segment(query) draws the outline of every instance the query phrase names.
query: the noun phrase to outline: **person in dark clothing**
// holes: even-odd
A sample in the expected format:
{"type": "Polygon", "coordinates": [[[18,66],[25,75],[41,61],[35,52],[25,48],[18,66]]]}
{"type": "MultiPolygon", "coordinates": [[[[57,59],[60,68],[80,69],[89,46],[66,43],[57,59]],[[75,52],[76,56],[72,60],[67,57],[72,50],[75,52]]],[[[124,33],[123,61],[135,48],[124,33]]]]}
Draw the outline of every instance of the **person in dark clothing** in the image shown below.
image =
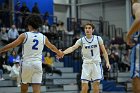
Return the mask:
{"type": "Polygon", "coordinates": [[[3,73],[5,72],[3,66],[4,65],[6,64],[7,66],[7,58],[6,53],[2,53],[0,56],[0,80],[4,80],[3,77],[3,73]]]}
{"type": "Polygon", "coordinates": [[[62,74],[63,73],[59,70],[55,68],[50,66],[51,65],[46,64],[42,64],[42,66],[44,69],[44,73],[51,73],[52,76],[54,73],[57,74],[61,76],[62,74]]]}
{"type": "Polygon", "coordinates": [[[39,14],[40,13],[37,2],[35,2],[33,8],[32,9],[32,13],[36,13],[39,14]]]}
{"type": "Polygon", "coordinates": [[[53,74],[53,73],[57,74],[61,76],[62,74],[62,72],[54,67],[53,66],[53,59],[49,52],[47,52],[45,56],[46,57],[42,56],[42,63],[43,61],[42,66],[44,70],[44,73],[51,73],[52,76],[53,74]]]}
{"type": "Polygon", "coordinates": [[[24,2],[21,7],[20,10],[21,13],[25,13],[30,12],[29,8],[27,7],[25,2],[24,2]]]}
{"type": "Polygon", "coordinates": [[[73,46],[80,37],[79,34],[78,34],[74,36],[72,43],[73,46]]]}
{"type": "Polygon", "coordinates": [[[24,2],[21,7],[20,10],[20,11],[22,15],[22,19],[21,28],[25,28],[25,20],[28,15],[29,12],[30,14],[30,11],[28,7],[27,7],[25,2],[24,2]]]}

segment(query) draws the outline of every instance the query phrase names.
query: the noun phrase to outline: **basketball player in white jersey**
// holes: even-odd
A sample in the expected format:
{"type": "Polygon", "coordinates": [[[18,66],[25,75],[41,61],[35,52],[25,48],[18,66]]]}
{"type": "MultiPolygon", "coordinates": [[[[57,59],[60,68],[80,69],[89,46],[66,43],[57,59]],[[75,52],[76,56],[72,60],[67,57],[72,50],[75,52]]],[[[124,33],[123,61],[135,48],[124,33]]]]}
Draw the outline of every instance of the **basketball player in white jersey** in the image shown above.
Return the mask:
{"type": "MultiPolygon", "coordinates": [[[[136,42],[135,46],[133,46],[131,54],[131,67],[130,71],[132,80],[132,87],[133,93],[140,93],[140,35],[138,38],[137,44],[136,42]]],[[[131,41],[131,36],[136,32],[140,30],[140,0],[131,0],[132,6],[132,15],[134,19],[134,21],[128,32],[126,37],[127,41],[127,44],[131,46],[134,45],[131,41]]]]}
{"type": "Polygon", "coordinates": [[[42,34],[38,32],[38,28],[42,25],[42,21],[41,17],[31,14],[33,15],[30,15],[26,18],[25,23],[29,30],[29,32],[22,33],[16,40],[0,49],[0,53],[7,51],[12,48],[16,48],[15,47],[22,44],[23,48],[22,49],[23,62],[21,64],[21,93],[27,93],[28,89],[28,84],[31,84],[33,89],[33,93],[40,93],[40,89],[42,78],[42,52],[44,45],[45,45],[54,52],[60,57],[64,56],[63,55],[63,53],[57,49],[54,45],[50,43],[47,37],[42,34]]]}
{"type": "Polygon", "coordinates": [[[134,19],[134,21],[128,32],[127,31],[126,40],[128,45],[133,45],[133,43],[131,41],[131,35],[140,30],[140,0],[131,0],[132,6],[132,15],[134,19]],[[138,1],[139,1],[139,2],[138,3],[138,1]]]}
{"type": "Polygon", "coordinates": [[[92,35],[92,34],[94,31],[94,25],[90,23],[87,23],[84,28],[85,30],[85,34],[87,35],[83,37],[76,41],[75,45],[72,46],[68,48],[64,51],[63,52],[64,54],[68,54],[72,52],[76,49],[81,46],[82,48],[82,52],[83,58],[82,56],[83,60],[82,71],[81,79],[82,85],[82,89],[81,93],[87,93],[88,89],[88,83],[89,81],[93,82],[93,93],[99,93],[99,88],[100,80],[104,79],[103,78],[103,71],[101,63],[100,51],[100,47],[102,51],[105,59],[106,61],[106,66],[109,70],[111,67],[108,59],[108,55],[105,49],[102,38],[100,36],[92,35]]]}

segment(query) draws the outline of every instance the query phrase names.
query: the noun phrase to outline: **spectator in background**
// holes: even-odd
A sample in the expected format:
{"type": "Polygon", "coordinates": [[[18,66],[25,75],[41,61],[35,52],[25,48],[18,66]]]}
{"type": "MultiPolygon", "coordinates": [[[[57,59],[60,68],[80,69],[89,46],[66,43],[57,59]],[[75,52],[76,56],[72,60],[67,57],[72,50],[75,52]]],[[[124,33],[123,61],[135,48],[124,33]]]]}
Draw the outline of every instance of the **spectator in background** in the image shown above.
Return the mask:
{"type": "Polygon", "coordinates": [[[9,43],[14,42],[12,41],[16,40],[19,35],[18,31],[17,30],[15,25],[11,25],[13,26],[11,28],[8,32],[9,43]]]}
{"type": "Polygon", "coordinates": [[[51,55],[49,52],[47,52],[44,59],[44,63],[49,65],[50,66],[54,66],[53,62],[54,62],[53,56],[52,58],[51,55]]]}
{"type": "Polygon", "coordinates": [[[18,12],[16,11],[20,11],[21,5],[20,1],[18,0],[17,1],[15,7],[15,11],[18,12]]]}
{"type": "Polygon", "coordinates": [[[35,13],[40,14],[39,7],[38,9],[38,4],[39,3],[35,2],[33,8],[32,9],[32,13],[35,13]]]}
{"type": "Polygon", "coordinates": [[[112,45],[116,44],[116,42],[114,36],[111,40],[110,44],[112,45]]]}
{"type": "Polygon", "coordinates": [[[15,21],[16,27],[19,27],[17,28],[21,27],[22,20],[22,16],[20,12],[21,6],[20,0],[17,0],[16,4],[15,5],[15,21]]]}
{"type": "Polygon", "coordinates": [[[66,33],[68,33],[65,27],[64,28],[64,23],[60,21],[59,20],[57,27],[57,29],[58,41],[57,41],[59,49],[60,48],[64,48],[64,42],[66,45],[67,36],[66,38],[66,33]]]}
{"type": "Polygon", "coordinates": [[[0,81],[3,80],[4,80],[3,75],[3,63],[0,63],[0,81]]]}
{"type": "MultiPolygon", "coordinates": [[[[10,13],[9,4],[5,2],[3,2],[2,8],[3,7],[1,12],[0,15],[2,22],[3,25],[7,27],[11,26],[10,25],[10,21],[9,23],[10,17],[10,13]],[[8,20],[8,21],[7,22],[7,20],[8,20]]],[[[3,1],[8,1],[9,0],[5,0],[3,1]]]]}
{"type": "Polygon", "coordinates": [[[4,70],[3,66],[6,62],[4,61],[6,61],[5,57],[6,59],[5,54],[6,53],[2,53],[0,56],[0,80],[4,80],[3,76],[4,70]]]}
{"type": "Polygon", "coordinates": [[[115,37],[115,40],[116,44],[117,44],[121,45],[125,43],[124,42],[123,38],[119,35],[115,37]]]}
{"type": "Polygon", "coordinates": [[[57,30],[58,32],[58,36],[63,42],[64,38],[64,37],[67,32],[66,28],[64,27],[64,23],[60,21],[61,22],[58,22],[57,30]]]}
{"type": "Polygon", "coordinates": [[[43,64],[42,65],[45,70],[44,72],[47,73],[51,73],[53,76],[53,73],[55,73],[61,76],[62,74],[62,72],[61,71],[56,69],[54,66],[54,59],[48,51],[43,59],[43,64]]]}
{"type": "Polygon", "coordinates": [[[77,18],[74,18],[72,21],[72,29],[70,30],[74,31],[74,34],[80,34],[79,28],[81,27],[79,26],[77,18]]]}
{"type": "MultiPolygon", "coordinates": [[[[115,79],[117,75],[115,74],[118,70],[118,69],[117,56],[113,53],[112,52],[109,56],[109,61],[111,65],[112,70],[111,68],[110,73],[114,73],[112,74],[110,74],[110,78],[115,79]]],[[[108,75],[108,74],[107,73],[107,75],[108,75]]]]}
{"type": "Polygon", "coordinates": [[[0,32],[1,38],[1,40],[3,44],[8,44],[9,40],[8,33],[6,32],[6,28],[4,27],[2,28],[1,29],[1,34],[0,32]]]}
{"type": "Polygon", "coordinates": [[[28,7],[27,7],[25,2],[23,2],[21,7],[20,10],[21,13],[26,13],[30,12],[28,7]]]}
{"type": "Polygon", "coordinates": [[[57,30],[59,31],[63,31],[63,33],[67,33],[68,32],[64,26],[64,22],[61,22],[61,20],[58,24],[57,30]]]}
{"type": "Polygon", "coordinates": [[[77,34],[73,37],[72,44],[73,46],[80,37],[79,34],[77,34]]]}
{"type": "Polygon", "coordinates": [[[123,54],[122,59],[122,64],[123,68],[122,66],[124,72],[126,72],[130,70],[130,64],[129,59],[127,54],[123,54]]]}
{"type": "Polygon", "coordinates": [[[19,64],[20,60],[15,60],[14,64],[11,69],[10,75],[9,76],[13,79],[11,80],[16,80],[17,84],[17,87],[20,87],[20,73],[19,75],[20,71],[20,62],[19,64]]]}
{"type": "Polygon", "coordinates": [[[50,30],[51,33],[53,33],[57,34],[57,25],[54,23],[55,24],[51,25],[50,30]]]}
{"type": "Polygon", "coordinates": [[[5,65],[9,64],[7,62],[7,53],[5,52],[4,54],[3,52],[0,56],[0,62],[4,63],[5,65]]]}
{"type": "Polygon", "coordinates": [[[8,65],[7,58],[7,53],[5,52],[6,53],[2,53],[0,56],[0,65],[2,62],[2,68],[4,73],[6,73],[11,69],[7,69],[7,67],[11,68],[8,66],[6,65],[8,65]]]}
{"type": "MultiPolygon", "coordinates": [[[[115,64],[117,59],[116,58],[114,53],[111,53],[109,56],[109,61],[111,65],[112,70],[115,70],[114,69],[114,64],[115,64]]],[[[115,71],[113,71],[113,72],[114,72],[115,71]]]]}
{"type": "Polygon", "coordinates": [[[25,28],[25,20],[28,15],[30,12],[29,8],[27,7],[25,2],[23,3],[22,4],[22,5],[20,9],[20,11],[22,14],[22,18],[21,23],[22,21],[21,25],[21,28],[25,28]]]}
{"type": "Polygon", "coordinates": [[[16,60],[20,60],[20,57],[14,49],[11,53],[11,54],[8,58],[8,63],[10,66],[14,66],[13,65],[15,61],[16,60]]]}
{"type": "Polygon", "coordinates": [[[47,10],[43,16],[43,20],[48,20],[49,16],[49,12],[47,10]]]}
{"type": "Polygon", "coordinates": [[[0,18],[0,30],[2,28],[3,24],[2,25],[2,20],[0,18]]]}
{"type": "Polygon", "coordinates": [[[45,21],[41,29],[42,32],[45,36],[49,31],[50,33],[50,26],[47,19],[46,21],[45,19],[45,21]]]}

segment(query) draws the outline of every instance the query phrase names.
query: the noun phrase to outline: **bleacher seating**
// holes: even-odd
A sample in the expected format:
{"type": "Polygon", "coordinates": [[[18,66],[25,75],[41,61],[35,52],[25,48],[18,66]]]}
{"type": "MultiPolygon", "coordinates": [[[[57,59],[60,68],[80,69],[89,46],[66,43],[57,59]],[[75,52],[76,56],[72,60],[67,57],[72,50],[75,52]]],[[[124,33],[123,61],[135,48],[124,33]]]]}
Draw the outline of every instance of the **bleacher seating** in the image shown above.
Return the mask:
{"type": "MultiPolygon", "coordinates": [[[[78,87],[76,83],[76,79],[77,73],[73,73],[73,71],[72,67],[65,67],[63,66],[63,62],[55,62],[54,64],[56,68],[61,70],[62,72],[62,76],[60,76],[56,74],[55,74],[52,76],[51,76],[47,74],[46,77],[46,84],[41,86],[41,90],[42,92],[40,93],[77,93],[78,91],[78,87]]],[[[20,88],[16,86],[16,85],[13,80],[10,79],[9,74],[4,74],[4,76],[5,80],[1,81],[0,82],[0,93],[18,93],[20,92],[20,88]]],[[[32,89],[30,85],[28,92],[32,92],[32,89]]],[[[102,87],[103,87],[101,83],[100,87],[100,91],[102,91],[102,87]]]]}

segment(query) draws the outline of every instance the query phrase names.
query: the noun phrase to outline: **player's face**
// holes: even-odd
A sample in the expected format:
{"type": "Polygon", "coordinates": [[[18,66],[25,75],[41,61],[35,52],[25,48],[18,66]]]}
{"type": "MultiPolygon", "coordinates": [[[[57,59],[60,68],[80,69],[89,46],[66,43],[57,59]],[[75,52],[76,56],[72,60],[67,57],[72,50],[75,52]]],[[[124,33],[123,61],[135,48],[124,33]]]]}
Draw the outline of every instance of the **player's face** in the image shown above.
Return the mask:
{"type": "Polygon", "coordinates": [[[92,35],[93,31],[93,29],[91,25],[86,25],[85,28],[85,34],[88,35],[92,35]]]}

